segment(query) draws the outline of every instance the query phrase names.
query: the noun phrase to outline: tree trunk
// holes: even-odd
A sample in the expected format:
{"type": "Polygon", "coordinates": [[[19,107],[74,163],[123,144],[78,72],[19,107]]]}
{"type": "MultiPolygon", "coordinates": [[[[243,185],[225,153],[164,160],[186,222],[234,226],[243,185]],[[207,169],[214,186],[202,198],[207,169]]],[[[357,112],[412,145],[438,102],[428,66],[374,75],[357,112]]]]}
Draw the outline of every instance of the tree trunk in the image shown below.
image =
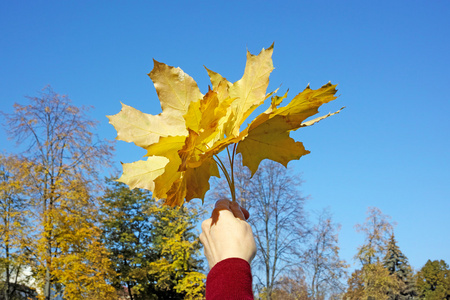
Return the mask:
{"type": "Polygon", "coordinates": [[[50,300],[51,299],[50,288],[50,274],[48,264],[46,268],[45,282],[44,291],[44,295],[46,300],[50,300]]]}
{"type": "Polygon", "coordinates": [[[131,288],[131,284],[129,281],[127,284],[127,288],[130,299],[131,300],[133,300],[134,299],[132,293],[131,288]]]}
{"type": "MultiPolygon", "coordinates": [[[[4,290],[4,298],[5,300],[9,300],[10,290],[10,274],[9,263],[10,262],[7,262],[6,271],[6,286],[4,290]]],[[[9,257],[9,248],[10,247],[6,246],[6,258],[7,260],[8,261],[9,257]]]]}
{"type": "MultiPolygon", "coordinates": [[[[51,240],[52,236],[52,232],[51,228],[52,220],[49,220],[48,212],[52,210],[53,204],[53,200],[49,198],[49,205],[44,204],[44,212],[45,216],[44,223],[44,230],[47,234],[46,240],[47,239],[46,249],[47,253],[46,263],[45,267],[46,269],[45,280],[44,291],[44,295],[46,300],[51,300],[51,273],[50,271],[52,263],[52,244],[51,240]]],[[[43,202],[46,203],[47,201],[43,202]]]]}
{"type": "MultiPolygon", "coordinates": [[[[10,262],[9,261],[10,257],[9,248],[8,242],[9,244],[9,238],[7,238],[7,239],[5,242],[5,248],[6,268],[6,286],[4,290],[4,298],[5,300],[9,300],[9,297],[11,292],[10,273],[11,271],[9,267],[10,262]]],[[[9,219],[8,217],[6,222],[5,222],[8,229],[9,230],[9,219]]]]}

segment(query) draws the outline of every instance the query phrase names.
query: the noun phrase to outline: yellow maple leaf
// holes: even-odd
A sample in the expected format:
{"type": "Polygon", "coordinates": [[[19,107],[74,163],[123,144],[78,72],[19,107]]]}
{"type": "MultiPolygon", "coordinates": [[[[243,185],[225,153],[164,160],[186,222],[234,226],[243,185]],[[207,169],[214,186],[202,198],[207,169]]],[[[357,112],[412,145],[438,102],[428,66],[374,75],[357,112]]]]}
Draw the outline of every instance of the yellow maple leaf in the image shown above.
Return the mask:
{"type": "Polygon", "coordinates": [[[253,128],[249,129],[248,133],[244,139],[239,143],[236,150],[242,155],[243,164],[247,166],[253,175],[256,171],[260,163],[264,159],[270,159],[278,162],[286,166],[289,161],[300,158],[302,156],[309,153],[304,147],[301,142],[295,142],[295,140],[289,137],[289,126],[285,119],[281,116],[276,116],[253,128]]]}
{"type": "Polygon", "coordinates": [[[329,83],[316,90],[312,90],[308,87],[292,99],[289,104],[284,107],[276,108],[288,94],[281,97],[273,97],[271,107],[265,112],[256,117],[245,130],[243,140],[238,143],[237,152],[241,153],[243,162],[251,171],[252,175],[256,172],[260,162],[264,159],[270,159],[278,162],[286,166],[288,162],[294,159],[298,159],[302,156],[309,153],[303,146],[302,142],[295,142],[289,136],[289,132],[298,128],[312,125],[327,117],[340,112],[340,110],[334,113],[323,116],[307,122],[303,122],[309,117],[318,113],[318,109],[322,104],[327,103],[335,99],[336,86],[329,83]],[[257,153],[253,149],[258,149],[257,153]]]}
{"type": "Polygon", "coordinates": [[[270,159],[287,166],[288,162],[309,153],[301,142],[297,142],[289,136],[290,131],[317,123],[321,120],[340,111],[320,117],[310,121],[304,121],[317,113],[320,106],[335,99],[336,86],[329,83],[316,90],[312,90],[308,87],[294,98],[284,107],[278,107],[288,95],[279,96],[266,92],[269,82],[269,76],[273,69],[272,57],[273,45],[267,49],[263,49],[259,55],[253,55],[248,52],[246,66],[242,78],[233,84],[216,72],[206,69],[211,80],[212,88],[203,96],[194,80],[179,68],[175,68],[156,61],[153,69],[149,75],[153,82],[161,104],[162,112],[158,115],[145,114],[124,104],[120,113],[107,117],[118,132],[117,139],[133,143],[147,150],[147,161],[138,161],[133,163],[123,164],[123,175],[118,179],[133,188],[143,188],[151,190],[156,198],[165,199],[165,205],[178,206],[195,198],[203,199],[209,188],[209,180],[211,176],[219,176],[219,167],[228,181],[234,199],[234,181],[232,172],[228,171],[218,155],[222,150],[227,149],[229,158],[232,164],[235,153],[241,153],[244,163],[254,175],[262,159],[270,159]],[[268,99],[272,98],[269,108],[258,116],[241,131],[241,127],[251,113],[268,99]],[[234,144],[233,151],[229,151],[227,147],[234,144]]]}

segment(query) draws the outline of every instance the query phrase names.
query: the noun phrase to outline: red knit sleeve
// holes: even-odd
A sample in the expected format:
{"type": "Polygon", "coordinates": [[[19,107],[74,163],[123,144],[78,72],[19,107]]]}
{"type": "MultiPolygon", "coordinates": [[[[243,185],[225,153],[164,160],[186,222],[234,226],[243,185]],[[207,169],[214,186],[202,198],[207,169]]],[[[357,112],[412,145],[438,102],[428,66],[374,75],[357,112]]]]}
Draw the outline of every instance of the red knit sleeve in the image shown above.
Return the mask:
{"type": "Polygon", "coordinates": [[[253,300],[252,283],[252,277],[249,263],[245,260],[238,258],[228,258],[216,264],[210,271],[207,277],[206,288],[206,300],[253,300]]]}

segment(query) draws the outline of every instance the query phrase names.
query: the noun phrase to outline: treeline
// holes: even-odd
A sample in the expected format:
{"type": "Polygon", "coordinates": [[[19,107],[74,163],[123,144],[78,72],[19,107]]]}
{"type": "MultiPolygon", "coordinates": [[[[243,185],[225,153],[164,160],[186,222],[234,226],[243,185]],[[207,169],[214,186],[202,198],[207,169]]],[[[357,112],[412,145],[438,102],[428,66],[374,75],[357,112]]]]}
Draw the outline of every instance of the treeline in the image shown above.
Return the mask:
{"type": "MultiPolygon", "coordinates": [[[[103,174],[109,169],[113,150],[112,143],[98,138],[95,133],[96,123],[87,116],[88,108],[72,106],[70,99],[47,88],[37,97],[29,98],[29,105],[15,104],[13,114],[2,113],[5,126],[10,138],[15,141],[20,152],[0,155],[0,299],[10,300],[17,299],[203,299],[206,275],[196,228],[199,222],[206,217],[204,209],[191,203],[179,209],[174,209],[157,204],[147,190],[131,189],[111,178],[103,179],[103,174]]],[[[354,255],[360,266],[350,275],[348,271],[349,264],[340,257],[338,235],[340,227],[333,220],[328,210],[313,214],[305,210],[305,199],[300,193],[301,178],[274,162],[264,161],[254,176],[237,160],[234,171],[237,200],[252,214],[249,220],[254,230],[258,251],[252,264],[255,298],[268,300],[291,299],[311,300],[328,299],[450,299],[450,269],[444,261],[428,261],[417,273],[412,269],[406,257],[399,248],[395,239],[393,222],[377,208],[369,208],[366,221],[355,228],[365,236],[365,240],[354,255]]],[[[228,185],[219,179],[208,197],[210,202],[229,196],[228,185]]]]}

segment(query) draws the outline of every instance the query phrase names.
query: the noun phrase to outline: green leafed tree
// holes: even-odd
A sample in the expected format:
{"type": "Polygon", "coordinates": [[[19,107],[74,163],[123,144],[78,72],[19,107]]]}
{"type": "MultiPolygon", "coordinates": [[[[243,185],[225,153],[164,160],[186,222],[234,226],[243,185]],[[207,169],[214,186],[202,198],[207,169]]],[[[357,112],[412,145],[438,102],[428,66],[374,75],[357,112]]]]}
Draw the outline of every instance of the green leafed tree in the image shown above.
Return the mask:
{"type": "Polygon", "coordinates": [[[192,204],[189,209],[185,207],[174,209],[156,202],[151,196],[149,191],[138,189],[130,190],[125,184],[110,180],[107,180],[109,187],[102,198],[103,204],[103,223],[104,241],[111,253],[111,260],[118,275],[113,280],[114,285],[118,290],[126,289],[129,299],[203,299],[205,276],[202,272],[201,262],[197,257],[200,247],[195,231],[195,226],[201,214],[192,204]]]}
{"type": "Polygon", "coordinates": [[[450,270],[448,264],[443,260],[433,260],[435,261],[428,260],[426,264],[422,268],[416,275],[416,282],[419,299],[434,300],[446,300],[450,299],[450,270]]]}
{"type": "Polygon", "coordinates": [[[395,239],[394,234],[392,234],[387,247],[386,255],[383,262],[384,267],[388,270],[390,274],[396,276],[399,282],[399,287],[398,291],[388,291],[389,300],[412,300],[417,295],[416,292],[415,282],[413,277],[413,273],[406,256],[402,252],[399,248],[395,239]]]}
{"type": "Polygon", "coordinates": [[[110,259],[117,274],[112,280],[113,285],[118,290],[122,290],[125,286],[130,300],[138,299],[142,298],[135,290],[148,281],[145,271],[148,267],[148,265],[154,258],[151,251],[150,218],[146,212],[146,203],[151,202],[151,196],[148,191],[138,189],[130,190],[124,184],[108,179],[106,182],[108,186],[102,198],[103,230],[103,242],[110,252],[110,259]]]}
{"type": "Polygon", "coordinates": [[[196,225],[200,218],[203,214],[201,209],[191,205],[189,207],[183,206],[179,208],[175,209],[165,205],[156,204],[150,207],[148,212],[152,215],[152,227],[151,234],[153,238],[153,249],[158,259],[153,261],[150,266],[150,273],[156,280],[156,286],[160,293],[159,299],[202,299],[204,291],[204,281],[207,277],[203,274],[202,262],[198,257],[201,246],[198,239],[198,234],[195,230],[196,225]]]}

